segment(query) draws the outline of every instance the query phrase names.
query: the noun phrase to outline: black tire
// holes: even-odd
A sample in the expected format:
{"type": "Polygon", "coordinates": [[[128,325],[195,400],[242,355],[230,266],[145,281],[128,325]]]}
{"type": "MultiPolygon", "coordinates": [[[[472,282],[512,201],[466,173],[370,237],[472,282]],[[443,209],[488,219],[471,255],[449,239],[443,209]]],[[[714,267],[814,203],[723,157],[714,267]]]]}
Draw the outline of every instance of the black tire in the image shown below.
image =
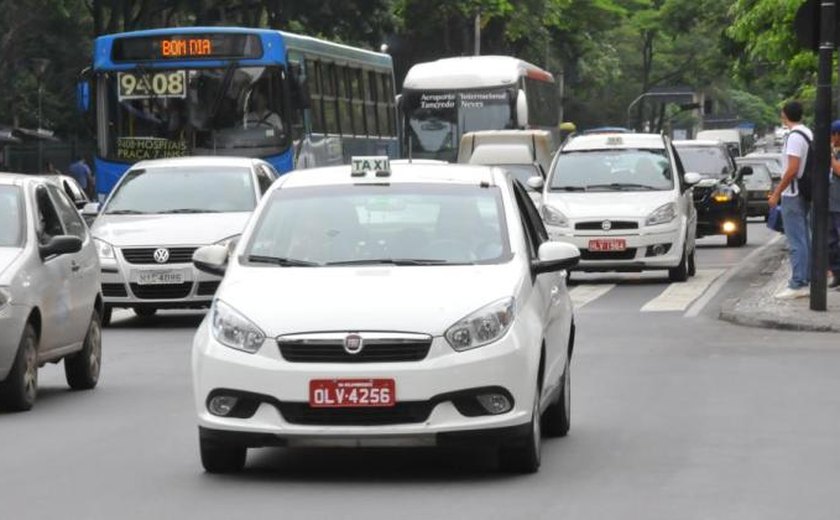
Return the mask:
{"type": "Polygon", "coordinates": [[[687,280],[689,272],[688,257],[686,250],[684,248],[680,261],[679,265],[675,267],[668,270],[669,282],[684,282],[687,280]]]}
{"type": "Polygon", "coordinates": [[[244,467],[247,453],[247,448],[243,446],[224,444],[199,438],[202,465],[207,473],[232,473],[241,471],[244,467]]]}
{"type": "Polygon", "coordinates": [[[568,434],[571,423],[571,383],[570,358],[567,357],[563,375],[561,376],[560,385],[561,390],[557,401],[547,408],[542,417],[542,431],[546,437],[564,437],[568,434]]]}
{"type": "Polygon", "coordinates": [[[37,346],[38,339],[35,330],[31,324],[27,324],[24,329],[12,367],[6,378],[0,385],[0,407],[12,411],[26,411],[31,409],[37,397],[37,381],[38,377],[37,346]]]}
{"type": "Polygon", "coordinates": [[[690,254],[688,258],[688,276],[692,277],[696,275],[696,257],[695,259],[696,251],[696,247],[692,249],[690,254]]]}
{"type": "Polygon", "coordinates": [[[746,218],[741,221],[739,229],[737,233],[727,236],[727,247],[742,247],[746,245],[748,239],[747,222],[746,218]]]}
{"type": "Polygon", "coordinates": [[[100,318],[100,322],[102,327],[107,327],[111,324],[112,312],[112,307],[105,305],[103,308],[103,312],[100,318]]]}
{"type": "Polygon", "coordinates": [[[540,395],[539,384],[536,390],[531,420],[529,424],[529,432],[510,444],[499,449],[499,465],[501,470],[506,472],[528,474],[537,472],[541,462],[541,440],[542,440],[540,411],[539,407],[540,395]]]}
{"type": "Polygon", "coordinates": [[[153,307],[136,307],[132,310],[134,310],[135,314],[141,317],[146,318],[154,316],[157,312],[158,309],[153,307]]]}
{"type": "Polygon", "coordinates": [[[75,390],[86,390],[93,389],[97,385],[100,373],[102,348],[101,337],[101,323],[98,310],[94,310],[84,341],[82,350],[64,359],[65,374],[68,385],[75,390]]]}

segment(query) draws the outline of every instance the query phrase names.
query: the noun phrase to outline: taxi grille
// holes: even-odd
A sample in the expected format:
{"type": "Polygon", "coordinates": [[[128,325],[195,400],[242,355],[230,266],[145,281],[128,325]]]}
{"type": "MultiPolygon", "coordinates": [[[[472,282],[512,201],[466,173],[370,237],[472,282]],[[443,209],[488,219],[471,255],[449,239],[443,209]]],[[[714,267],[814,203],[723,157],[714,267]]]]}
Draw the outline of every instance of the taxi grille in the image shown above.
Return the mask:
{"type": "Polygon", "coordinates": [[[139,299],[179,299],[187,297],[191,292],[193,284],[192,281],[180,284],[144,285],[133,283],[130,284],[132,293],[139,299]]]}
{"type": "MultiPolygon", "coordinates": [[[[598,221],[590,221],[575,223],[575,230],[596,230],[603,231],[602,225],[606,220],[600,220],[598,221]]],[[[611,230],[619,230],[638,229],[638,223],[631,221],[615,221],[609,220],[611,230]]]]}
{"type": "MultiPolygon", "coordinates": [[[[159,248],[128,248],[121,251],[126,261],[132,264],[157,264],[154,258],[154,252],[159,248]]],[[[193,254],[197,247],[174,247],[172,248],[164,248],[169,250],[169,260],[163,264],[191,263],[193,254]]]]}
{"type": "Polygon", "coordinates": [[[581,250],[581,260],[633,260],[636,255],[636,248],[629,248],[624,251],[592,251],[584,249],[581,250]]]}
{"type": "Polygon", "coordinates": [[[343,340],[289,340],[279,339],[278,344],[281,354],[285,360],[292,362],[355,363],[378,362],[402,362],[419,361],[427,357],[431,344],[431,339],[417,340],[409,340],[387,339],[365,340],[362,350],[356,354],[351,354],[345,351],[343,340]]]}
{"type": "Polygon", "coordinates": [[[127,292],[124,283],[103,283],[101,286],[103,296],[108,297],[127,297],[127,292]]]}
{"type": "Polygon", "coordinates": [[[279,408],[284,419],[291,424],[310,425],[381,425],[419,423],[425,421],[429,416],[435,404],[433,401],[407,402],[397,402],[393,407],[345,408],[311,408],[308,403],[280,403],[279,408]]]}

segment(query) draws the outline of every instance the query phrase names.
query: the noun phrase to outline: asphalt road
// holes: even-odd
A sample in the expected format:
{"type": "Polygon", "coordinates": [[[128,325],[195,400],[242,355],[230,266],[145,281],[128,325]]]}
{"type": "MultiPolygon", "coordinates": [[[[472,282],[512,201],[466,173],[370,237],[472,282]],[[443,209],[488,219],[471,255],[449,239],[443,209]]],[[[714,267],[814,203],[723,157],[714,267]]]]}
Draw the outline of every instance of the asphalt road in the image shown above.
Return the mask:
{"type": "Polygon", "coordinates": [[[703,239],[697,263],[706,280],[686,297],[659,275],[576,275],[572,294],[583,303],[577,312],[578,342],[573,364],[573,426],[568,438],[545,441],[542,471],[532,476],[498,474],[491,453],[429,450],[251,450],[244,474],[214,477],[201,471],[192,407],[189,362],[191,336],[202,315],[168,312],[145,321],[122,312],[106,332],[101,386],[91,392],[69,392],[60,365],[42,368],[40,398],[30,413],[0,415],[0,519],[337,518],[383,519],[494,518],[785,519],[837,519],[840,484],[840,342],[837,335],[781,332],[737,327],[714,319],[721,300],[744,289],[757,265],[755,251],[772,237],[761,224],[754,223],[747,248],[726,249],[721,238],[703,239]]]}

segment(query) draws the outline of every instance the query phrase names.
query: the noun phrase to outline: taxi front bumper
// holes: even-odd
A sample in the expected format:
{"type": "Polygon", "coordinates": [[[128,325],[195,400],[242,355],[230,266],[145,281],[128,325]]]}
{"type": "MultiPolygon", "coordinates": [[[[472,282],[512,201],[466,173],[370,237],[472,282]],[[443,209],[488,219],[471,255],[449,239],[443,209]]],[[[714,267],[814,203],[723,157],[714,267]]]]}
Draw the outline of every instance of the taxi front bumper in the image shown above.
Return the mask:
{"type": "Polygon", "coordinates": [[[429,446],[473,438],[496,439],[518,434],[523,427],[529,427],[540,355],[524,347],[525,334],[514,325],[503,338],[491,345],[460,353],[453,350],[443,338],[434,338],[427,357],[422,361],[387,363],[297,363],[284,360],[276,342],[268,338],[257,354],[247,354],[223,346],[213,338],[206,318],[199,328],[193,344],[194,397],[201,437],[256,447],[266,445],[313,446],[429,446]],[[369,423],[365,414],[371,409],[336,409],[336,420],[331,419],[329,410],[309,408],[309,382],[314,379],[394,379],[396,392],[395,407],[386,409],[391,418],[383,425],[380,413],[369,423]],[[467,416],[459,407],[462,399],[489,391],[507,394],[511,402],[511,410],[497,415],[467,416]],[[208,412],[209,398],[220,393],[245,396],[256,401],[253,411],[246,417],[221,417],[208,412]],[[312,410],[319,411],[317,425],[310,420],[312,410]]]}

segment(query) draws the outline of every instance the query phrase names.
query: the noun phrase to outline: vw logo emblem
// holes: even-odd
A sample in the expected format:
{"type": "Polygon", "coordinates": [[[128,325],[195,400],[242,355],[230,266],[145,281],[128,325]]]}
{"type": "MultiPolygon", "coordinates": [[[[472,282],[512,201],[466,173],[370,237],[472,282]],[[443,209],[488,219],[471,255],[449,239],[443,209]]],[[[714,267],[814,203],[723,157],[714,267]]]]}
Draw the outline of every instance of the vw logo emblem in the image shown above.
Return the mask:
{"type": "Polygon", "coordinates": [[[601,223],[602,230],[607,231],[611,230],[612,226],[612,225],[611,221],[607,220],[606,220],[601,223]]]}
{"type": "Polygon", "coordinates": [[[363,339],[360,335],[356,334],[349,334],[344,340],[344,350],[349,354],[358,354],[363,348],[363,339]]]}
{"type": "Polygon", "coordinates": [[[159,248],[154,251],[153,255],[154,261],[161,264],[169,262],[170,253],[168,249],[164,248],[159,248]]]}

